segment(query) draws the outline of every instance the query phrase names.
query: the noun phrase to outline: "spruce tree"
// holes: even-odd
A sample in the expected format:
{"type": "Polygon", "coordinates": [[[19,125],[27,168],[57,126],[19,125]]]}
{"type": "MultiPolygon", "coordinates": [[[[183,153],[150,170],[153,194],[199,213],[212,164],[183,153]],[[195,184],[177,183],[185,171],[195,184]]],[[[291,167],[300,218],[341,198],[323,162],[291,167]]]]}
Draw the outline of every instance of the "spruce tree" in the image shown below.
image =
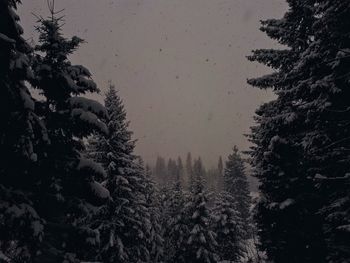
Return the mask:
{"type": "Polygon", "coordinates": [[[190,152],[188,152],[186,159],[186,163],[185,167],[186,171],[186,175],[188,188],[191,192],[191,188],[194,182],[193,174],[193,170],[192,157],[190,152]]]}
{"type": "Polygon", "coordinates": [[[181,246],[182,255],[179,256],[178,262],[205,262],[209,263],[214,262],[218,262],[218,258],[216,252],[217,246],[216,235],[212,230],[210,224],[212,217],[208,204],[208,198],[204,186],[204,176],[203,174],[204,170],[200,158],[194,162],[194,183],[190,197],[186,205],[187,224],[189,229],[189,235],[181,246]]]}
{"type": "Polygon", "coordinates": [[[223,190],[223,174],[224,168],[223,163],[222,156],[220,156],[218,161],[217,172],[217,190],[219,191],[223,190]]]}
{"type": "Polygon", "coordinates": [[[183,245],[187,238],[189,234],[189,229],[187,223],[187,216],[186,212],[184,208],[186,203],[187,197],[182,188],[180,180],[180,176],[179,178],[175,181],[170,189],[168,189],[166,196],[166,202],[163,202],[164,207],[163,208],[163,234],[165,241],[165,261],[170,263],[171,262],[176,263],[185,251],[183,245]]]}
{"type": "Polygon", "coordinates": [[[158,156],[156,162],[154,173],[155,176],[158,182],[161,186],[164,186],[166,183],[166,177],[167,173],[166,168],[165,161],[163,157],[158,156]]]}
{"type": "Polygon", "coordinates": [[[219,178],[218,173],[218,169],[216,168],[211,168],[206,171],[206,177],[207,187],[210,192],[219,192],[219,181],[218,183],[219,178]]]}
{"type": "Polygon", "coordinates": [[[196,192],[204,190],[204,189],[206,186],[206,181],[205,177],[206,173],[205,169],[202,163],[201,157],[198,158],[198,159],[194,161],[192,173],[192,182],[191,189],[192,193],[196,193],[196,192]]]}
{"type": "Polygon", "coordinates": [[[307,124],[305,118],[308,114],[297,112],[299,107],[304,108],[304,95],[310,88],[305,81],[299,82],[302,72],[298,70],[303,60],[308,58],[304,53],[314,41],[313,25],[316,18],[314,11],[316,1],[310,0],[288,0],[289,9],[282,19],[270,19],[262,22],[261,30],[287,48],[281,49],[265,49],[255,50],[248,59],[262,63],[274,69],[274,73],[248,81],[251,85],[263,89],[272,88],[278,98],[261,106],[256,113],[257,126],[253,127],[250,139],[254,144],[251,151],[252,162],[254,174],[260,181],[260,187],[261,197],[258,206],[257,219],[262,249],[266,252],[269,259],[275,262],[325,262],[325,250],[322,232],[322,218],[319,212],[321,201],[313,182],[307,174],[307,161],[305,157],[304,147],[305,129],[307,124]],[[303,88],[299,89],[299,83],[303,88]]]}
{"type": "Polygon", "coordinates": [[[323,226],[327,249],[327,262],[335,262],[339,263],[348,261],[350,257],[350,172],[350,156],[349,152],[350,144],[349,111],[350,107],[349,74],[350,61],[349,57],[350,51],[350,32],[349,25],[350,5],[349,1],[343,1],[315,0],[313,14],[315,18],[312,25],[313,37],[308,47],[302,54],[298,63],[289,75],[296,76],[295,90],[289,93],[299,100],[296,106],[296,114],[304,117],[304,134],[301,140],[305,165],[305,176],[315,181],[321,206],[320,213],[324,222],[323,226]]]}
{"type": "Polygon", "coordinates": [[[151,228],[149,232],[149,236],[147,237],[150,262],[154,262],[155,263],[160,262],[164,262],[164,242],[162,225],[161,210],[161,204],[159,196],[159,191],[156,186],[156,185],[151,179],[146,170],[146,178],[145,187],[146,185],[145,191],[146,199],[145,199],[150,215],[150,220],[151,228]]]}
{"type": "Polygon", "coordinates": [[[36,112],[47,127],[50,143],[43,146],[43,150],[38,157],[40,161],[35,173],[38,189],[36,196],[38,213],[45,219],[45,235],[35,262],[71,262],[94,259],[94,256],[87,257],[86,252],[98,245],[99,233],[88,227],[86,221],[91,214],[94,206],[102,204],[110,197],[108,190],[95,180],[106,176],[105,171],[94,162],[82,156],[81,152],[83,148],[82,139],[97,131],[107,133],[107,128],[102,120],[106,117],[106,109],[96,101],[87,99],[81,96],[88,92],[98,92],[96,85],[90,78],[91,74],[85,67],[78,65],[72,65],[68,58],[79,46],[83,41],[77,37],[66,39],[61,32],[61,19],[55,17],[54,6],[50,5],[51,16],[46,19],[39,18],[37,29],[39,36],[39,45],[35,47],[36,53],[33,63],[35,78],[32,82],[34,87],[40,90],[45,99],[37,103],[36,112]]]}
{"type": "Polygon", "coordinates": [[[233,147],[233,153],[229,155],[226,164],[224,175],[224,185],[225,190],[231,194],[237,203],[237,208],[239,212],[243,222],[245,222],[245,230],[247,234],[249,230],[250,212],[249,211],[251,203],[249,188],[249,186],[245,172],[244,163],[240,155],[236,146],[233,147]]]}
{"type": "Polygon", "coordinates": [[[221,261],[235,262],[239,262],[239,260],[245,256],[244,240],[246,235],[246,230],[239,211],[238,207],[238,203],[232,195],[228,192],[223,191],[219,194],[215,203],[213,211],[214,215],[213,222],[213,231],[217,234],[216,240],[218,244],[217,249],[217,253],[221,261]]]}
{"type": "Polygon", "coordinates": [[[167,172],[166,185],[170,185],[176,180],[177,172],[177,166],[176,161],[170,158],[169,158],[167,166],[167,172]]]}
{"type": "Polygon", "coordinates": [[[139,163],[138,158],[134,153],[135,141],[131,139],[132,133],[128,128],[129,123],[126,119],[126,114],[123,103],[113,85],[110,85],[105,99],[105,104],[108,114],[108,125],[109,135],[107,136],[96,134],[88,148],[88,156],[92,157],[103,165],[107,171],[107,178],[103,183],[111,194],[112,200],[102,208],[100,212],[91,223],[94,228],[98,229],[101,233],[100,259],[104,262],[147,262],[150,258],[150,248],[149,241],[151,230],[151,215],[148,207],[146,203],[147,198],[146,193],[147,182],[143,168],[139,163]]]}
{"type": "MultiPolygon", "coordinates": [[[[18,162],[26,163],[26,161],[30,161],[35,162],[38,157],[34,149],[34,141],[40,136],[47,140],[46,134],[35,134],[39,127],[39,131],[45,132],[43,124],[38,116],[34,113],[35,107],[35,100],[33,99],[29,90],[25,84],[25,81],[33,81],[33,73],[30,67],[30,58],[31,48],[22,37],[23,31],[19,23],[19,18],[15,11],[20,1],[10,0],[2,0],[0,3],[1,7],[0,44],[1,45],[0,62],[1,89],[2,93],[0,106],[3,123],[0,129],[1,157],[3,163],[2,167],[2,171],[15,169],[15,164],[13,159],[18,158],[18,162]]],[[[20,166],[20,171],[24,168],[20,166]]]]}
{"type": "Polygon", "coordinates": [[[9,262],[30,262],[36,254],[43,237],[44,221],[36,208],[34,194],[37,189],[37,178],[32,172],[34,167],[38,165],[39,144],[48,144],[48,139],[45,125],[35,112],[35,101],[26,85],[25,81],[29,82],[33,80],[33,73],[30,67],[30,54],[32,50],[22,37],[23,30],[19,24],[20,17],[15,12],[20,1],[10,0],[0,0],[0,7],[0,115],[2,122],[0,126],[0,157],[1,161],[0,174],[0,258],[9,262]]]}
{"type": "Polygon", "coordinates": [[[176,177],[176,181],[175,179],[176,183],[178,181],[183,188],[184,184],[184,168],[183,163],[181,157],[178,157],[177,162],[177,168],[176,173],[177,171],[176,177]]]}

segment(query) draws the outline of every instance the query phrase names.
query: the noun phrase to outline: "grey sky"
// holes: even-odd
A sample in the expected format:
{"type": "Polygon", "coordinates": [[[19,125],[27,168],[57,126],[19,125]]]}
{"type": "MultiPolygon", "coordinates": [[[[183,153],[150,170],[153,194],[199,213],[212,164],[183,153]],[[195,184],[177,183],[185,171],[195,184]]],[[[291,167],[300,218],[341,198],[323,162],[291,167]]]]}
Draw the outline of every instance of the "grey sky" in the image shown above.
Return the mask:
{"type": "MultiPolygon", "coordinates": [[[[254,48],[270,48],[275,44],[259,31],[259,20],[268,18],[281,17],[286,7],[283,0],[101,0],[56,0],[57,10],[65,7],[66,23],[63,31],[67,36],[78,35],[87,41],[72,58],[73,63],[86,65],[93,74],[93,78],[104,93],[108,80],[112,80],[116,85],[125,104],[132,129],[138,141],[137,152],[148,162],[153,161],[158,154],[168,157],[184,156],[189,150],[195,155],[201,155],[205,161],[214,164],[220,154],[226,157],[235,143],[241,149],[247,149],[249,144],[243,134],[249,132],[249,128],[253,123],[253,115],[256,108],[263,102],[272,98],[271,93],[254,89],[246,84],[246,78],[260,75],[268,71],[264,67],[247,61],[245,57],[254,48]]],[[[47,16],[46,0],[26,0],[19,11],[26,38],[35,37],[33,28],[36,19],[31,13],[47,16]]]]}

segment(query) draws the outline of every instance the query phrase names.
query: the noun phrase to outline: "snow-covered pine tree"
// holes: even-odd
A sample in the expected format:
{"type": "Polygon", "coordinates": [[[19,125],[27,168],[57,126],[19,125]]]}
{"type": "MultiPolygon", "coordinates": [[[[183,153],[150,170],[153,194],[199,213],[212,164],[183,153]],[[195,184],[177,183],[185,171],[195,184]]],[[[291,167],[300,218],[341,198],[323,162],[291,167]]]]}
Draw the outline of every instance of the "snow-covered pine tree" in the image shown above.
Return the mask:
{"type": "Polygon", "coordinates": [[[108,125],[109,135],[107,136],[96,134],[93,140],[93,144],[88,145],[88,156],[93,157],[104,166],[107,172],[107,178],[103,183],[109,191],[113,200],[104,206],[91,224],[101,232],[101,239],[100,258],[105,262],[146,262],[150,261],[149,241],[151,226],[150,212],[146,204],[146,199],[145,190],[147,186],[143,168],[138,161],[138,157],[134,153],[135,142],[132,138],[132,133],[128,128],[129,123],[126,119],[126,113],[122,101],[118,95],[114,86],[110,84],[105,100],[105,104],[108,114],[108,125]]]}
{"type": "Polygon", "coordinates": [[[308,114],[299,114],[296,109],[303,104],[303,95],[310,88],[306,86],[302,89],[296,89],[301,76],[297,69],[305,56],[303,54],[314,40],[314,35],[312,27],[316,17],[314,12],[315,0],[288,0],[289,9],[282,19],[270,19],[262,22],[261,30],[270,37],[286,47],[285,49],[264,49],[253,51],[253,55],[248,58],[274,68],[274,73],[247,81],[252,85],[262,89],[272,88],[277,96],[275,100],[261,106],[257,111],[256,121],[258,125],[252,128],[250,139],[254,145],[251,149],[252,162],[254,175],[260,180],[260,190],[261,196],[258,206],[257,219],[259,235],[263,250],[267,252],[268,259],[277,262],[325,262],[325,250],[322,233],[322,219],[318,211],[320,207],[320,199],[311,179],[306,172],[306,163],[302,141],[305,135],[305,118],[308,114]]]}
{"type": "Polygon", "coordinates": [[[246,233],[245,225],[240,214],[238,210],[238,203],[232,195],[231,193],[224,191],[217,196],[213,210],[214,215],[213,220],[213,231],[217,234],[216,240],[218,244],[217,249],[217,253],[221,261],[233,262],[237,262],[244,257],[245,253],[245,246],[244,241],[246,233]]]}
{"type": "Polygon", "coordinates": [[[145,189],[146,203],[148,206],[150,217],[151,228],[149,234],[148,241],[149,245],[148,249],[150,254],[150,262],[158,263],[159,262],[164,262],[164,242],[162,225],[161,210],[161,200],[159,196],[159,192],[155,183],[151,180],[150,172],[146,167],[145,176],[146,183],[145,181],[146,188],[145,189]]]}
{"type": "Polygon", "coordinates": [[[177,160],[177,168],[176,181],[179,181],[181,186],[183,187],[184,185],[184,168],[182,160],[180,156],[179,156],[177,160]]]}
{"type": "Polygon", "coordinates": [[[36,211],[33,196],[35,190],[36,179],[32,172],[32,167],[37,165],[38,157],[37,143],[48,143],[46,130],[41,120],[35,113],[35,102],[26,86],[24,81],[31,81],[33,77],[29,56],[31,49],[22,36],[23,31],[19,23],[19,18],[16,13],[17,5],[21,2],[14,0],[0,0],[0,7],[0,117],[2,122],[0,126],[0,158],[1,162],[0,173],[0,262],[29,262],[36,252],[43,235],[43,221],[36,211]]]}
{"type": "Polygon", "coordinates": [[[217,168],[211,168],[206,171],[206,176],[207,190],[214,193],[218,193],[219,191],[218,189],[219,185],[219,181],[218,183],[219,177],[219,173],[217,168]]]}
{"type": "Polygon", "coordinates": [[[193,178],[193,170],[192,157],[190,152],[188,152],[186,159],[185,169],[186,169],[186,180],[188,188],[191,192],[191,188],[193,184],[194,179],[193,178]]]}
{"type": "Polygon", "coordinates": [[[187,238],[189,234],[189,229],[187,225],[187,216],[186,212],[184,208],[186,203],[187,197],[182,188],[181,184],[180,177],[178,176],[172,186],[167,192],[163,199],[163,216],[162,214],[163,222],[163,234],[165,242],[164,252],[166,250],[165,257],[165,262],[171,263],[176,263],[184,252],[183,248],[184,249],[183,245],[187,238]]]}
{"type": "Polygon", "coordinates": [[[144,162],[140,156],[136,156],[136,162],[139,164],[138,168],[140,179],[140,184],[143,186],[140,188],[140,192],[142,203],[146,208],[143,213],[140,213],[144,228],[144,232],[146,235],[147,247],[149,256],[144,259],[148,262],[160,263],[164,261],[164,240],[162,234],[161,207],[161,200],[159,197],[159,191],[157,187],[155,182],[151,179],[151,172],[148,165],[144,166],[144,162]]]}
{"type": "MultiPolygon", "coordinates": [[[[258,233],[258,225],[256,221],[251,219],[251,223],[250,232],[251,237],[246,244],[245,248],[246,256],[247,260],[248,258],[248,262],[254,263],[255,262],[259,263],[260,262],[266,262],[267,260],[266,255],[267,254],[260,250],[261,246],[260,239],[258,233]]],[[[250,210],[251,216],[252,214],[252,219],[254,219],[254,217],[257,213],[257,206],[259,202],[260,196],[258,192],[253,192],[252,199],[252,205],[250,210]]]]}
{"type": "Polygon", "coordinates": [[[160,156],[158,156],[156,162],[154,171],[154,175],[158,183],[161,187],[164,187],[166,184],[166,176],[167,174],[165,162],[164,158],[160,156]]]}
{"type": "Polygon", "coordinates": [[[201,157],[198,158],[198,159],[194,161],[193,165],[192,174],[192,182],[191,189],[190,187],[192,193],[195,193],[200,191],[204,191],[204,190],[206,186],[206,172],[202,162],[201,157]]]}
{"type": "Polygon", "coordinates": [[[80,96],[88,92],[98,92],[96,85],[91,79],[89,71],[85,67],[78,65],[72,65],[68,58],[79,46],[83,41],[77,37],[70,39],[64,38],[61,32],[61,19],[55,17],[53,1],[50,5],[51,16],[46,19],[39,19],[37,29],[39,36],[39,45],[35,48],[37,52],[33,61],[33,67],[35,74],[35,78],[32,82],[34,87],[40,90],[45,99],[37,103],[36,111],[47,127],[50,144],[43,146],[43,150],[40,156],[40,164],[36,172],[38,190],[35,197],[37,201],[37,211],[45,220],[45,236],[35,262],[70,262],[94,259],[94,255],[86,258],[86,252],[98,244],[99,233],[88,227],[86,221],[95,205],[101,204],[110,198],[108,190],[98,183],[95,179],[107,176],[102,167],[90,160],[83,157],[81,153],[83,148],[82,139],[98,131],[108,133],[107,127],[101,120],[107,117],[106,109],[97,102],[80,96]]]}
{"type": "Polygon", "coordinates": [[[223,190],[224,183],[223,176],[224,168],[223,163],[222,156],[220,156],[218,161],[217,172],[217,191],[219,192],[223,190]]]}
{"type": "Polygon", "coordinates": [[[224,174],[224,190],[230,193],[233,197],[236,202],[237,208],[242,222],[244,222],[244,229],[246,233],[245,237],[248,238],[249,236],[249,227],[251,218],[249,210],[251,205],[249,186],[245,172],[244,162],[239,153],[238,148],[234,145],[233,152],[228,156],[228,160],[226,162],[224,174]]]}
{"type": "MultiPolygon", "coordinates": [[[[158,263],[164,262],[164,240],[162,234],[161,215],[161,211],[159,193],[155,183],[150,176],[150,171],[145,168],[144,162],[140,156],[135,157],[138,161],[139,166],[138,168],[140,179],[140,183],[142,186],[140,189],[141,200],[140,204],[143,204],[146,208],[143,213],[139,213],[140,221],[143,225],[143,229],[146,236],[147,247],[148,251],[148,257],[145,258],[146,262],[151,262],[158,263]]],[[[144,259],[140,260],[138,259],[140,263],[144,259]]]]}
{"type": "Polygon", "coordinates": [[[172,185],[175,180],[176,182],[177,170],[178,169],[177,166],[176,161],[170,158],[169,158],[167,166],[167,170],[166,185],[172,186],[170,185],[172,185]]]}
{"type": "Polygon", "coordinates": [[[275,123],[275,114],[284,106],[277,101],[273,101],[262,106],[257,112],[256,122],[260,125],[252,128],[253,134],[251,138],[254,143],[260,146],[254,146],[253,150],[254,152],[252,160],[254,176],[258,177],[261,183],[259,187],[261,196],[257,205],[256,219],[261,248],[261,250],[266,252],[269,259],[273,259],[277,262],[288,260],[292,262],[313,262],[311,257],[323,259],[324,250],[316,252],[316,247],[322,247],[323,238],[320,221],[320,217],[317,213],[318,210],[315,198],[315,190],[310,180],[303,176],[304,166],[300,159],[302,156],[302,149],[293,143],[298,140],[289,133],[287,141],[286,136],[282,137],[277,135],[280,122],[275,123]],[[298,200],[300,203],[296,204],[294,200],[298,200]],[[304,199],[309,200],[303,202],[299,201],[304,199]],[[285,254],[289,255],[288,259],[285,254]]]}
{"type": "Polygon", "coordinates": [[[294,90],[289,92],[300,100],[296,104],[298,115],[305,116],[305,134],[302,139],[301,143],[303,147],[306,166],[305,174],[311,181],[313,177],[320,191],[321,212],[324,222],[325,239],[327,244],[327,262],[336,263],[348,262],[350,258],[350,132],[350,92],[349,85],[350,77],[349,73],[350,65],[350,2],[338,0],[314,0],[314,18],[312,27],[313,37],[308,47],[302,54],[299,62],[289,75],[298,77],[294,90]]]}
{"type": "Polygon", "coordinates": [[[194,181],[193,190],[186,205],[187,225],[189,229],[189,234],[184,243],[181,244],[180,249],[183,253],[179,255],[178,262],[209,263],[219,262],[216,252],[217,248],[216,235],[212,230],[210,225],[212,215],[207,203],[208,200],[206,192],[204,188],[204,177],[203,173],[204,171],[200,157],[194,164],[193,174],[195,179],[194,181]]]}

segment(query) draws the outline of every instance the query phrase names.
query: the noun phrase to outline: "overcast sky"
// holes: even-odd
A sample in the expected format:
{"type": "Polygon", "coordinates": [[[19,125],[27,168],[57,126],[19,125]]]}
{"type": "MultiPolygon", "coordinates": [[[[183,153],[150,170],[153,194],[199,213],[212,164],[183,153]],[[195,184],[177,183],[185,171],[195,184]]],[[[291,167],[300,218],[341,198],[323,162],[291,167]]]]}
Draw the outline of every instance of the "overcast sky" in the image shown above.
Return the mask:
{"type": "MultiPolygon", "coordinates": [[[[235,143],[242,150],[249,148],[249,144],[243,134],[248,133],[253,121],[254,110],[262,103],[273,98],[271,93],[253,88],[246,84],[246,79],[268,72],[263,66],[247,61],[245,57],[254,48],[273,48],[276,44],[259,31],[259,20],[270,18],[280,18],[287,7],[283,0],[86,0],[56,0],[56,10],[65,8],[66,22],[64,33],[68,36],[77,35],[87,41],[72,58],[73,64],[81,64],[89,68],[102,93],[95,98],[101,101],[109,80],[115,83],[124,102],[134,135],[137,140],[137,151],[147,162],[151,162],[159,155],[170,157],[184,156],[190,150],[194,156],[201,155],[206,163],[216,164],[219,154],[226,158],[235,143]]],[[[35,18],[31,13],[44,16],[48,14],[45,0],[25,0],[19,11],[26,38],[37,40],[34,32],[35,18]]]]}

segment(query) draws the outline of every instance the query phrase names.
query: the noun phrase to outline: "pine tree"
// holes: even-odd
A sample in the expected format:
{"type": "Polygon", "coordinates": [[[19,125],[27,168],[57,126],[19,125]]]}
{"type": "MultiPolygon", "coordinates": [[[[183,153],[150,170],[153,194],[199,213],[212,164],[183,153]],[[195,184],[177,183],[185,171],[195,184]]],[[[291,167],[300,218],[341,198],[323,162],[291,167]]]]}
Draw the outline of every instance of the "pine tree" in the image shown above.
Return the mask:
{"type": "Polygon", "coordinates": [[[48,139],[45,126],[40,118],[35,113],[35,101],[32,97],[25,83],[33,80],[33,73],[30,67],[30,56],[31,48],[22,37],[23,30],[19,24],[19,17],[16,13],[17,6],[21,1],[9,0],[0,0],[0,89],[1,93],[0,102],[0,117],[2,121],[0,129],[0,157],[1,161],[0,176],[0,257],[9,262],[29,262],[37,252],[43,236],[44,221],[38,213],[34,201],[33,194],[36,190],[36,182],[35,174],[31,174],[34,167],[38,165],[38,144],[48,144],[48,139]]]}
{"type": "Polygon", "coordinates": [[[167,174],[166,183],[167,185],[171,185],[176,179],[177,173],[177,166],[176,161],[170,158],[168,161],[167,168],[167,174]]]}
{"type": "Polygon", "coordinates": [[[217,190],[220,191],[223,189],[223,173],[224,169],[223,164],[222,156],[220,156],[218,161],[217,172],[218,170],[217,179],[217,190]]]}
{"type": "Polygon", "coordinates": [[[83,157],[81,153],[83,148],[82,139],[97,131],[107,133],[107,128],[102,120],[106,117],[106,109],[96,101],[87,99],[79,96],[89,92],[98,92],[96,85],[90,78],[91,74],[85,67],[71,64],[68,58],[79,46],[83,42],[78,36],[68,40],[62,36],[60,23],[61,19],[55,17],[54,6],[50,5],[51,16],[46,19],[40,19],[37,28],[39,35],[39,45],[35,48],[37,52],[33,61],[33,67],[35,74],[35,78],[32,82],[35,88],[40,90],[45,99],[37,103],[36,111],[47,127],[50,143],[44,146],[39,158],[40,162],[35,173],[38,190],[36,194],[38,212],[45,220],[45,235],[35,262],[72,262],[84,259],[94,259],[86,257],[86,252],[98,245],[99,233],[88,227],[86,223],[87,218],[91,215],[93,206],[100,205],[109,198],[109,191],[94,180],[105,176],[105,171],[98,165],[92,161],[83,157]]]}
{"type": "MultiPolygon", "coordinates": [[[[1,89],[2,93],[1,100],[1,115],[3,122],[0,129],[1,139],[1,155],[3,163],[2,170],[10,169],[15,169],[13,161],[14,158],[19,158],[18,162],[37,161],[37,155],[34,151],[34,139],[38,139],[38,135],[46,137],[46,134],[36,134],[35,131],[40,130],[45,133],[43,124],[34,112],[35,108],[35,102],[25,84],[25,81],[32,81],[33,77],[33,73],[30,67],[30,60],[29,56],[31,51],[30,47],[22,37],[23,30],[19,24],[19,18],[15,11],[19,2],[21,1],[7,0],[0,1],[1,9],[0,42],[1,48],[0,59],[1,89]]],[[[20,166],[20,170],[24,169],[20,166]]]]}
{"type": "Polygon", "coordinates": [[[298,64],[294,67],[292,76],[296,75],[298,78],[295,84],[295,91],[289,93],[299,100],[296,106],[296,114],[304,117],[304,134],[301,140],[305,165],[305,175],[311,180],[315,180],[321,205],[320,213],[324,222],[323,226],[327,248],[327,262],[335,262],[339,263],[348,261],[350,257],[350,172],[350,156],[349,152],[350,144],[349,111],[350,107],[349,74],[350,61],[349,57],[350,45],[350,32],[349,25],[350,5],[349,1],[343,1],[315,0],[313,14],[315,18],[312,25],[313,37],[308,47],[301,56],[298,64]]]}
{"type": "Polygon", "coordinates": [[[187,216],[186,212],[184,208],[185,206],[187,197],[186,196],[182,189],[180,180],[176,180],[165,196],[167,202],[163,202],[163,230],[165,242],[165,248],[166,254],[165,261],[170,263],[171,262],[176,263],[182,255],[184,251],[183,244],[188,236],[189,232],[189,229],[187,225],[187,216]]]}
{"type": "Polygon", "coordinates": [[[146,203],[147,199],[150,201],[151,196],[146,196],[146,188],[151,187],[148,183],[143,169],[134,153],[135,141],[131,140],[132,132],[128,130],[129,123],[126,119],[126,113],[122,101],[118,95],[113,85],[110,85],[109,89],[106,95],[105,104],[108,114],[108,125],[109,135],[105,136],[97,134],[88,147],[88,156],[92,156],[97,161],[101,163],[107,171],[107,178],[103,183],[109,191],[113,200],[103,207],[91,224],[101,232],[101,241],[100,256],[103,262],[147,262],[150,258],[150,252],[151,218],[150,210],[146,203]]]}
{"type": "Polygon", "coordinates": [[[184,169],[182,160],[180,156],[179,156],[177,160],[177,168],[176,181],[175,179],[176,183],[178,181],[182,187],[184,184],[184,169]]]}
{"type": "Polygon", "coordinates": [[[160,185],[163,186],[166,184],[166,174],[167,176],[165,161],[163,157],[158,156],[156,162],[155,169],[154,173],[157,180],[160,185]]]}
{"type": "Polygon", "coordinates": [[[149,174],[147,177],[147,169],[146,172],[146,181],[145,185],[146,185],[145,191],[146,197],[146,203],[148,206],[150,217],[151,228],[149,232],[148,242],[149,246],[148,248],[150,256],[150,261],[155,263],[160,262],[164,262],[164,241],[162,228],[161,209],[161,205],[158,190],[155,183],[151,180],[149,174]]]}
{"type": "Polygon", "coordinates": [[[263,105],[257,113],[258,115],[257,122],[260,125],[258,129],[253,128],[254,138],[253,142],[260,146],[255,148],[253,158],[254,174],[260,179],[261,185],[258,187],[261,193],[261,197],[257,206],[257,212],[256,217],[258,225],[258,232],[261,243],[261,249],[267,252],[268,257],[273,259],[277,262],[288,260],[287,262],[312,262],[316,258],[322,262],[323,254],[324,250],[316,252],[316,248],[323,247],[323,240],[321,226],[321,219],[317,212],[319,208],[312,181],[305,177],[303,163],[300,161],[302,157],[302,149],[294,144],[296,140],[289,133],[288,138],[276,135],[276,123],[271,122],[276,111],[281,106],[277,101],[263,105]],[[298,199],[298,203],[294,202],[298,199]]]}
{"type": "Polygon", "coordinates": [[[248,59],[268,65],[275,70],[272,74],[247,81],[252,85],[262,89],[272,88],[277,96],[275,100],[261,106],[257,111],[256,121],[258,125],[252,128],[250,139],[254,144],[251,151],[254,174],[259,179],[261,184],[259,188],[262,196],[258,205],[257,219],[262,249],[266,252],[269,259],[275,262],[325,262],[324,254],[325,250],[322,233],[322,219],[319,213],[320,205],[320,198],[311,179],[306,172],[308,164],[305,155],[303,141],[305,137],[306,119],[307,114],[298,112],[298,108],[304,108],[304,95],[310,88],[306,82],[300,80],[302,73],[299,69],[303,60],[308,58],[304,53],[314,41],[313,23],[317,18],[314,12],[315,0],[288,0],[289,9],[282,19],[271,19],[262,22],[261,30],[287,48],[283,49],[264,49],[253,51],[253,55],[248,59]]]}
{"type": "Polygon", "coordinates": [[[190,191],[193,184],[193,170],[192,157],[190,152],[188,152],[186,159],[186,163],[185,167],[186,171],[186,175],[188,188],[190,191]]]}
{"type": "Polygon", "coordinates": [[[207,187],[210,192],[219,192],[219,184],[220,184],[218,180],[219,180],[219,173],[217,168],[211,168],[206,171],[206,179],[207,187]]]}
{"type": "Polygon", "coordinates": [[[238,204],[237,200],[228,192],[221,192],[216,200],[215,205],[213,210],[214,214],[213,227],[213,231],[217,234],[216,240],[218,244],[217,248],[217,252],[221,261],[238,262],[245,255],[244,240],[246,234],[246,230],[243,222],[240,213],[237,208],[238,204]]]}
{"type": "Polygon", "coordinates": [[[251,203],[250,197],[249,186],[246,175],[245,174],[245,170],[244,163],[240,155],[236,146],[233,147],[233,153],[229,155],[227,160],[226,165],[224,176],[224,180],[225,190],[233,196],[237,203],[237,208],[239,212],[243,222],[245,222],[245,230],[248,234],[249,230],[250,213],[249,211],[251,203]]]}
{"type": "Polygon", "coordinates": [[[208,199],[204,187],[204,175],[202,174],[204,170],[201,163],[200,157],[194,164],[194,170],[195,182],[193,186],[193,191],[186,206],[187,224],[189,231],[189,235],[184,243],[180,246],[182,253],[179,257],[178,262],[204,262],[209,263],[214,262],[218,262],[218,258],[216,253],[217,245],[215,233],[211,229],[210,222],[213,220],[207,203],[208,199]]]}
{"type": "Polygon", "coordinates": [[[205,169],[202,163],[201,157],[198,158],[198,159],[194,161],[192,173],[192,180],[191,191],[194,193],[198,192],[199,190],[202,191],[206,185],[205,175],[206,173],[205,169]]]}

